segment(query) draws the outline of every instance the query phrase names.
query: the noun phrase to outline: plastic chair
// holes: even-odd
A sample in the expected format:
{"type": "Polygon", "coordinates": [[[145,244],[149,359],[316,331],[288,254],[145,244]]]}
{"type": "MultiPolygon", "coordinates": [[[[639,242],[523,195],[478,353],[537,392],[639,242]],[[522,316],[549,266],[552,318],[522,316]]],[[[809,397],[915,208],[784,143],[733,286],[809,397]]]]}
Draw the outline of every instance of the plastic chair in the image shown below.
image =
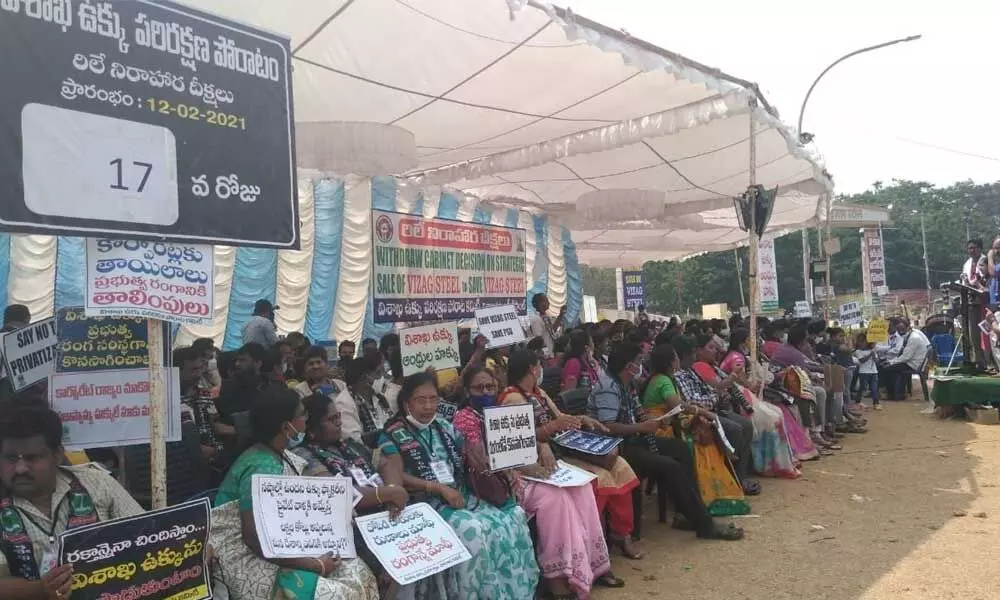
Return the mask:
{"type": "Polygon", "coordinates": [[[937,357],[937,361],[939,365],[947,366],[950,363],[960,363],[964,361],[964,354],[957,346],[955,338],[949,334],[936,334],[930,339],[931,347],[937,357]]]}

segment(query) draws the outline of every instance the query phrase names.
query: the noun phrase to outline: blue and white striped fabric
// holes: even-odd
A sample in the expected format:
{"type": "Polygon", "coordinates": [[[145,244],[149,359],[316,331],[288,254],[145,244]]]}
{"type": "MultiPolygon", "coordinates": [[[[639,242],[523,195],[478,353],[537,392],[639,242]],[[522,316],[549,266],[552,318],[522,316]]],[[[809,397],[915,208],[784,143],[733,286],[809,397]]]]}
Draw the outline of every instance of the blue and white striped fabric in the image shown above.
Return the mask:
{"type": "MultiPolygon", "coordinates": [[[[582,295],[579,267],[571,237],[564,227],[551,225],[547,216],[481,202],[477,198],[437,187],[419,188],[391,177],[331,179],[310,179],[300,176],[299,195],[301,225],[301,249],[297,251],[215,246],[215,319],[211,326],[182,326],[176,332],[176,344],[186,344],[199,337],[211,337],[224,349],[233,349],[241,344],[242,330],[256,300],[264,297],[279,305],[275,321],[280,332],[302,331],[312,340],[360,340],[364,337],[379,338],[393,328],[373,321],[369,299],[371,272],[371,208],[478,223],[520,227],[526,230],[526,287],[529,301],[532,294],[545,291],[556,309],[567,303],[570,318],[581,311],[582,295]]],[[[84,242],[82,238],[0,233],[0,309],[11,303],[27,304],[35,320],[51,316],[56,308],[82,304],[85,292],[84,242]]]]}

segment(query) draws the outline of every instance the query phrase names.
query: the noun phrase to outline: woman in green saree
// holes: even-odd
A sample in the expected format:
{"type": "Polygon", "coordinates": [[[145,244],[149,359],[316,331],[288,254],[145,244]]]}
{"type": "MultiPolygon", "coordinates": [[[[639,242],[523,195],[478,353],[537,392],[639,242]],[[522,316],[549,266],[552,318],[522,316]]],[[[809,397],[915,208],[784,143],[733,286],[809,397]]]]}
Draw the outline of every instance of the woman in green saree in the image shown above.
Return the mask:
{"type": "Polygon", "coordinates": [[[306,427],[305,413],[297,393],[289,388],[273,387],[259,394],[250,412],[253,445],[240,455],[228,472],[216,496],[212,519],[212,543],[220,562],[223,579],[233,600],[377,600],[378,592],[375,577],[361,559],[341,559],[333,555],[287,559],[265,559],[262,555],[254,521],[252,497],[252,478],[254,474],[273,475],[301,475],[306,462],[288,451],[289,447],[302,442],[306,427]]]}

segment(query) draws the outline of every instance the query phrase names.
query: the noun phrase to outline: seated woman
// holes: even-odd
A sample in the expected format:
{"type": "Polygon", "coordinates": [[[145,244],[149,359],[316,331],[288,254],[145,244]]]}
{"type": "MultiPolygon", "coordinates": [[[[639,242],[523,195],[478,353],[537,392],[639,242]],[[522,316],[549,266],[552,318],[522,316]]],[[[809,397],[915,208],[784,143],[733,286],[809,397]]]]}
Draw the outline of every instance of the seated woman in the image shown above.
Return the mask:
{"type": "Polygon", "coordinates": [[[593,416],[605,425],[612,435],[625,438],[622,454],[636,470],[657,481],[660,491],[668,493],[678,511],[696,532],[699,538],[734,540],[743,539],[744,531],[732,525],[726,528],[718,528],[702,501],[692,474],[691,457],[683,443],[670,444],[668,440],[653,436],[663,423],[650,417],[642,410],[633,380],[639,370],[640,347],[632,343],[623,343],[612,349],[608,362],[608,375],[602,379],[592,395],[590,409],[593,416]]]}
{"type": "MultiPolygon", "coordinates": [[[[535,517],[538,530],[537,555],[541,574],[556,600],[586,599],[594,581],[612,587],[621,587],[622,582],[610,574],[610,559],[592,487],[588,486],[562,488],[524,479],[522,475],[543,479],[548,478],[557,466],[549,444],[543,442],[538,444],[539,460],[535,465],[508,472],[513,481],[513,488],[520,504],[531,517],[535,517]]],[[[488,370],[477,368],[466,372],[463,379],[467,403],[456,415],[453,425],[463,437],[466,449],[476,447],[478,456],[486,457],[483,435],[483,409],[497,404],[498,383],[488,370]]],[[[488,471],[488,465],[484,464],[480,468],[488,471]]]]}
{"type": "Polygon", "coordinates": [[[434,375],[418,373],[405,378],[399,394],[399,412],[387,424],[377,441],[391,468],[402,469],[403,481],[415,501],[429,502],[452,527],[472,555],[472,559],[432,578],[419,581],[408,597],[483,600],[516,600],[533,597],[539,576],[524,510],[511,500],[499,508],[475,496],[466,485],[465,466],[462,456],[462,439],[456,435],[452,425],[436,416],[438,396],[434,375]],[[428,589],[428,585],[438,585],[437,591],[428,589]]]}
{"type": "Polygon", "coordinates": [[[374,375],[380,364],[379,354],[369,354],[351,361],[346,365],[344,377],[347,388],[337,394],[334,401],[343,421],[342,429],[344,438],[360,440],[370,447],[374,447],[375,440],[380,430],[393,412],[382,395],[373,389],[374,375]]]}
{"type": "Polygon", "coordinates": [[[568,348],[564,356],[561,385],[561,391],[566,392],[581,388],[589,391],[599,378],[600,366],[594,358],[594,346],[588,332],[580,330],[576,330],[570,333],[568,348]]]}
{"type": "Polygon", "coordinates": [[[753,425],[753,435],[751,445],[754,468],[759,475],[792,478],[798,478],[801,474],[789,444],[781,411],[776,406],[758,400],[750,386],[760,389],[760,381],[751,383],[744,369],[746,346],[748,336],[746,330],[733,331],[726,363],[730,370],[728,373],[719,368],[717,360],[718,354],[715,342],[709,337],[698,337],[697,361],[692,366],[695,373],[708,385],[718,385],[729,375],[733,382],[727,390],[718,390],[724,399],[727,392],[734,406],[741,406],[743,414],[753,425]]]}
{"type": "MultiPolygon", "coordinates": [[[[588,471],[597,476],[593,483],[597,504],[598,514],[603,515],[606,507],[610,513],[609,526],[611,539],[629,559],[641,559],[642,555],[633,542],[634,518],[632,499],[632,491],[639,485],[639,481],[629,464],[615,453],[605,457],[594,457],[587,459],[577,454],[563,456],[564,460],[588,471]]],[[[557,434],[567,430],[576,430],[585,427],[607,433],[606,427],[589,417],[578,417],[561,413],[538,384],[543,370],[541,360],[529,351],[515,351],[510,358],[508,368],[508,380],[513,383],[499,396],[502,405],[531,403],[534,408],[537,439],[541,442],[548,442],[557,434]]]]}
{"type": "Polygon", "coordinates": [[[701,497],[711,515],[716,516],[749,515],[750,509],[741,485],[731,464],[716,430],[714,413],[682,399],[671,376],[679,366],[679,360],[673,347],[668,343],[662,343],[653,350],[651,357],[652,374],[643,396],[642,406],[652,418],[659,418],[678,406],[683,405],[683,412],[673,421],[672,426],[658,429],[655,435],[659,437],[671,437],[683,440],[691,450],[694,461],[695,475],[701,497]]]}
{"type": "Polygon", "coordinates": [[[241,454],[227,474],[216,497],[212,518],[212,543],[221,565],[222,576],[233,600],[376,600],[379,596],[375,577],[361,559],[342,560],[329,554],[316,557],[285,559],[263,559],[254,520],[252,496],[252,479],[254,474],[273,475],[301,475],[306,462],[288,451],[288,447],[303,440],[306,423],[305,413],[297,393],[289,388],[271,387],[260,394],[253,404],[250,414],[253,445],[241,454]]]}

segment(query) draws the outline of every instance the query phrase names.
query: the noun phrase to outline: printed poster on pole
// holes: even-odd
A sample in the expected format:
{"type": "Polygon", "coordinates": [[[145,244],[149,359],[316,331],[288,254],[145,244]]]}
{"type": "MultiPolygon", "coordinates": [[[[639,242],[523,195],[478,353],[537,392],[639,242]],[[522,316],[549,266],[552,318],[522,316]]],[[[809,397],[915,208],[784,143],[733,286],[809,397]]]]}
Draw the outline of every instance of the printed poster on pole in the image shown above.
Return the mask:
{"type": "Polygon", "coordinates": [[[778,285],[774,244],[774,238],[765,238],[760,240],[758,247],[757,294],[757,301],[762,311],[768,312],[777,310],[779,306],[778,285]]]}
{"type": "Polygon", "coordinates": [[[2,361],[4,371],[15,391],[19,391],[48,377],[55,369],[57,345],[55,318],[48,318],[31,324],[25,327],[2,335],[2,361]]]}
{"type": "Polygon", "coordinates": [[[372,295],[374,322],[380,323],[453,320],[471,318],[478,308],[513,305],[518,315],[526,314],[525,231],[519,229],[438,219],[372,210],[372,295]]]}

